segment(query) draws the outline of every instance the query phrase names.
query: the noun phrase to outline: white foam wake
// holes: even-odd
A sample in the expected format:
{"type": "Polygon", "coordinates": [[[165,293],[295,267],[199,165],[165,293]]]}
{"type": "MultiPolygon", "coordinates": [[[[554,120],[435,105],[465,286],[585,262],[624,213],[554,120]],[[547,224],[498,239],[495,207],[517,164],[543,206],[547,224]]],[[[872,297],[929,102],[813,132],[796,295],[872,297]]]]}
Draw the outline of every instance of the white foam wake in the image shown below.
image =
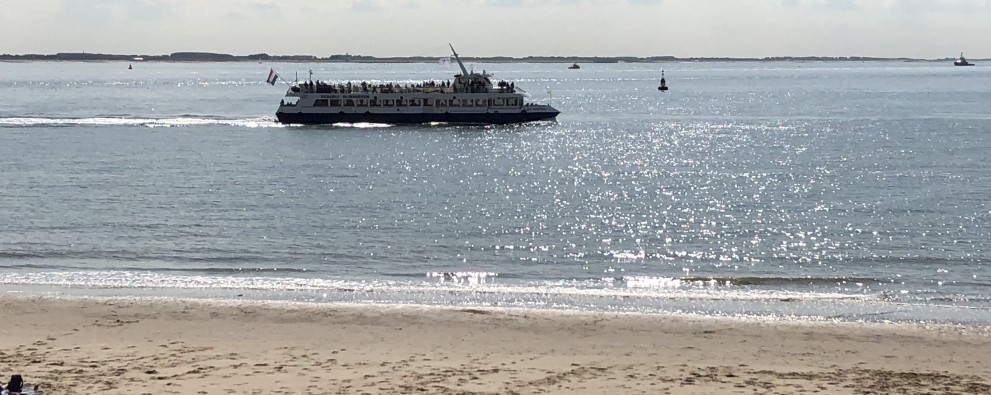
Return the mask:
{"type": "Polygon", "coordinates": [[[96,117],[88,118],[48,118],[26,117],[12,117],[10,118],[0,118],[0,127],[32,127],[55,126],[131,126],[154,127],[182,127],[220,125],[247,127],[253,128],[258,127],[282,127],[283,125],[277,122],[274,117],[267,117],[236,119],[224,119],[189,117],[155,118],[96,117]]]}

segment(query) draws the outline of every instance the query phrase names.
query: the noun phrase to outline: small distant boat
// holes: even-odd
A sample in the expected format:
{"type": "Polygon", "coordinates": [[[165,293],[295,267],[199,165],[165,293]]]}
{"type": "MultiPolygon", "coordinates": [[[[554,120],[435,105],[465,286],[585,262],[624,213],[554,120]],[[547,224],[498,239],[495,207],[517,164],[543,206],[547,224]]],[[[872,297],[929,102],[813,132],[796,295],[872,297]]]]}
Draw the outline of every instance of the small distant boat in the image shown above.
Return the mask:
{"type": "Polygon", "coordinates": [[[666,81],[664,77],[664,72],[662,69],[662,77],[660,80],[660,84],[657,89],[660,91],[666,91],[669,89],[666,84],[666,81]]]}
{"type": "Polygon", "coordinates": [[[132,65],[130,63],[128,67],[129,70],[133,69],[132,65]]]}
{"type": "Polygon", "coordinates": [[[567,68],[571,69],[580,69],[581,67],[577,63],[573,63],[572,65],[567,68]]]}
{"type": "Polygon", "coordinates": [[[974,66],[974,63],[971,63],[967,61],[963,55],[962,51],[959,58],[959,59],[954,62],[955,67],[956,66],[974,66]]]}

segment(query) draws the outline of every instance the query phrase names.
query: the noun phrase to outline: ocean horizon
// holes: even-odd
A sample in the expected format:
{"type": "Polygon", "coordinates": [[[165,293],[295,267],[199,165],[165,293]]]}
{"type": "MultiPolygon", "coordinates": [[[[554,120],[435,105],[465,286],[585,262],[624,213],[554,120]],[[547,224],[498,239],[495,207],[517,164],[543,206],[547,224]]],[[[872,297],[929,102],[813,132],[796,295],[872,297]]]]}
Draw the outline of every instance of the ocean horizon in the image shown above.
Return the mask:
{"type": "MultiPolygon", "coordinates": [[[[273,55],[265,53],[242,55],[215,52],[181,51],[168,54],[117,54],[80,52],[46,53],[0,54],[0,62],[94,62],[183,63],[187,62],[204,63],[225,63],[248,62],[283,63],[434,63],[453,56],[449,53],[439,52],[435,55],[395,56],[379,56],[355,54],[335,54],[324,57],[307,54],[273,55]]],[[[579,63],[602,64],[627,63],[727,62],[953,62],[958,56],[934,58],[850,55],[783,55],[756,57],[734,56],[686,56],[664,55],[639,56],[605,55],[545,55],[511,56],[498,55],[476,56],[469,54],[459,54],[464,61],[496,64],[509,63],[557,63],[564,64],[579,63]]],[[[983,62],[991,58],[971,57],[972,61],[983,62]]]]}

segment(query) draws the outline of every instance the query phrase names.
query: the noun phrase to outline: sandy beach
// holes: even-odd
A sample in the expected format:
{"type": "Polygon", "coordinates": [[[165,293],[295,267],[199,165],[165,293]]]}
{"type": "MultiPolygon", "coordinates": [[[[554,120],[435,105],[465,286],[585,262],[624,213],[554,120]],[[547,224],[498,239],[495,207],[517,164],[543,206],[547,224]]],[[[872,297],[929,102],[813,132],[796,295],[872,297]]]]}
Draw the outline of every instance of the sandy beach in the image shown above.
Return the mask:
{"type": "Polygon", "coordinates": [[[274,305],[250,302],[136,301],[115,299],[75,300],[4,297],[0,301],[7,324],[0,327],[3,383],[12,374],[22,374],[28,387],[38,384],[44,394],[379,394],[383,393],[562,394],[788,394],[811,393],[834,394],[982,394],[991,393],[991,338],[986,331],[960,327],[882,324],[798,323],[595,313],[569,314],[519,310],[460,309],[334,305],[274,305]]]}

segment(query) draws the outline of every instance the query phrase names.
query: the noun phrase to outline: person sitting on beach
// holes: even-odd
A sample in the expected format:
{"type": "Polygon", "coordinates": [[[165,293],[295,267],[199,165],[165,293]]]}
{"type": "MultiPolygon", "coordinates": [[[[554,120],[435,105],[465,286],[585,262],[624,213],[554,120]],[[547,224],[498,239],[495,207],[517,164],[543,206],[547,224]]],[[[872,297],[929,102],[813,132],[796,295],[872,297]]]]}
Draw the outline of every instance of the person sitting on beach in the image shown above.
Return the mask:
{"type": "Polygon", "coordinates": [[[7,392],[11,394],[18,393],[22,392],[23,382],[22,375],[16,374],[11,376],[6,388],[7,392]]]}

